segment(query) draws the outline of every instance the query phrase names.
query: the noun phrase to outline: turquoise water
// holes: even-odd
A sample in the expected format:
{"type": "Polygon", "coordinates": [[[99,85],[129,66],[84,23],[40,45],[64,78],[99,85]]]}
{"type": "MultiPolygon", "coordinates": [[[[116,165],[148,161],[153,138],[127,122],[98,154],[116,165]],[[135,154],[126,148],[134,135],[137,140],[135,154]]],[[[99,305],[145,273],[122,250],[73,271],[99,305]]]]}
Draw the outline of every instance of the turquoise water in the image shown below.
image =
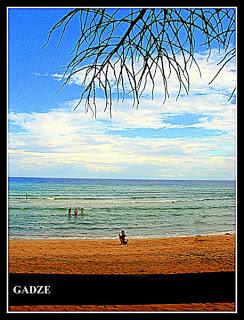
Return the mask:
{"type": "Polygon", "coordinates": [[[144,180],[117,180],[34,178],[9,178],[8,187],[8,204],[9,238],[30,238],[34,239],[51,238],[83,238],[88,239],[105,238],[117,238],[120,230],[124,228],[129,238],[162,237],[201,234],[212,234],[230,232],[235,230],[236,203],[235,198],[235,181],[210,181],[144,180]],[[75,218],[74,213],[75,206],[79,208],[79,215],[75,218]],[[72,206],[72,215],[68,217],[67,210],[72,206]],[[80,215],[80,208],[85,208],[84,212],[80,215]]]}

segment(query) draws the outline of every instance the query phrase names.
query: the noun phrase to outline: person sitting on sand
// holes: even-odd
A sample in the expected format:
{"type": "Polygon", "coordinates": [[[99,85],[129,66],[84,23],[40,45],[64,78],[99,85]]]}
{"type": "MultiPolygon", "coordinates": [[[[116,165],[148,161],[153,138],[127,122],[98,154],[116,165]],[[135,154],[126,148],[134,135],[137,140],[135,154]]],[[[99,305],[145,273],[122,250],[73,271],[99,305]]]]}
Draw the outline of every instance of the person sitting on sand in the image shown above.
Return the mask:
{"type": "Polygon", "coordinates": [[[127,237],[126,239],[126,235],[123,229],[120,234],[119,232],[119,237],[121,245],[122,244],[127,244],[128,242],[127,237]]]}
{"type": "Polygon", "coordinates": [[[76,217],[78,214],[78,208],[75,208],[74,213],[76,217]]]}

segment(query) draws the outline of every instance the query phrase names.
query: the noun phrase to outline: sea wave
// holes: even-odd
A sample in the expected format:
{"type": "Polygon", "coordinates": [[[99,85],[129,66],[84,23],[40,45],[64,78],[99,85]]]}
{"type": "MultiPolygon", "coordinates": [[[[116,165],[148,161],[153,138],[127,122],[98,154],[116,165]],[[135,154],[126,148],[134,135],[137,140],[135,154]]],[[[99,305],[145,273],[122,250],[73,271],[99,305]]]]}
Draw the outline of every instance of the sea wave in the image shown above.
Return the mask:
{"type": "MultiPolygon", "coordinates": [[[[62,235],[54,236],[50,236],[39,234],[40,235],[31,236],[24,234],[20,234],[18,235],[10,235],[9,238],[10,240],[14,239],[39,240],[116,240],[119,238],[116,236],[60,236],[62,235]]],[[[169,233],[162,235],[143,235],[129,236],[128,238],[130,243],[134,239],[156,239],[186,237],[193,237],[208,236],[229,235],[234,235],[236,234],[236,230],[230,229],[229,230],[218,232],[205,232],[207,233],[201,232],[203,233],[196,232],[191,234],[169,233]]]]}

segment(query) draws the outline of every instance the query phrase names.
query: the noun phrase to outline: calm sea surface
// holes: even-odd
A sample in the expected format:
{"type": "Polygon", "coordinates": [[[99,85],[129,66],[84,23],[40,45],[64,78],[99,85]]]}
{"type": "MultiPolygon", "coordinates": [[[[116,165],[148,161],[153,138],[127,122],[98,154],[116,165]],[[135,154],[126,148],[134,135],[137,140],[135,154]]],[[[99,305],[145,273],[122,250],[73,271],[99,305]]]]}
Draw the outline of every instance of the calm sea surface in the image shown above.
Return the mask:
{"type": "Polygon", "coordinates": [[[235,230],[236,205],[235,196],[235,181],[216,181],[142,180],[113,180],[45,178],[9,178],[8,187],[8,204],[9,238],[31,238],[35,239],[48,238],[83,238],[88,239],[105,238],[117,238],[120,230],[124,228],[129,238],[158,237],[165,237],[181,235],[208,234],[231,232],[235,230]],[[80,214],[75,218],[74,210],[77,206],[80,214]],[[69,207],[72,207],[72,214],[69,218],[67,213],[69,207]],[[83,214],[80,213],[80,208],[84,208],[83,214]]]}

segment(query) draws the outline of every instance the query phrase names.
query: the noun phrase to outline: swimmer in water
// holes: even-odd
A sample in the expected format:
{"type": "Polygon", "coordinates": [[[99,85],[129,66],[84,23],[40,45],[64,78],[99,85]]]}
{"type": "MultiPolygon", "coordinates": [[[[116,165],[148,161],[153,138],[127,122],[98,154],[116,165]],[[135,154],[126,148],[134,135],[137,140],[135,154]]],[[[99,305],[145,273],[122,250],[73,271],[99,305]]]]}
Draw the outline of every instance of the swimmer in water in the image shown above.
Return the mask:
{"type": "Polygon", "coordinates": [[[71,213],[71,206],[68,210],[68,214],[70,217],[71,213]]]}

